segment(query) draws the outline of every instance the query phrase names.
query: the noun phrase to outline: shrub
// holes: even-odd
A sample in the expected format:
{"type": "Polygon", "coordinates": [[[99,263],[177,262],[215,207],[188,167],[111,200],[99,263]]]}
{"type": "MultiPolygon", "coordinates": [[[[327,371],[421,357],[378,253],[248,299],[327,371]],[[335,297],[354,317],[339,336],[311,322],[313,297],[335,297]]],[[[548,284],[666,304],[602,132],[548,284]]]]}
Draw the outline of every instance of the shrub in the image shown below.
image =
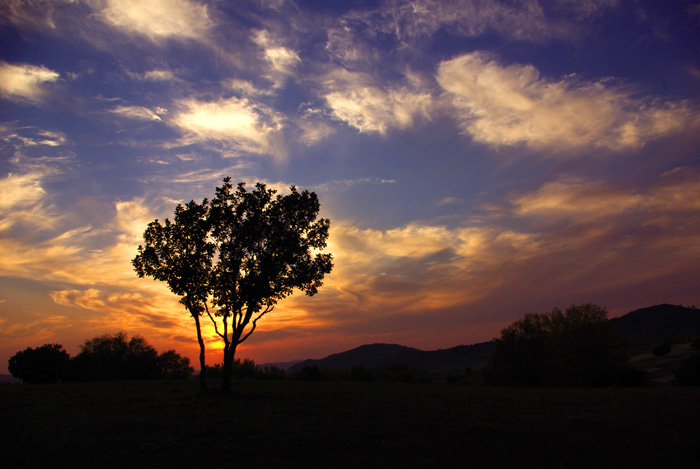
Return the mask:
{"type": "Polygon", "coordinates": [[[19,351],[8,360],[8,369],[12,376],[23,381],[25,383],[54,383],[65,379],[68,375],[70,367],[70,357],[60,344],[46,344],[37,348],[28,348],[23,351],[19,351]]]}
{"type": "Polygon", "coordinates": [[[674,384],[680,386],[700,386],[700,354],[695,353],[683,361],[674,373],[675,377],[674,384]]]}
{"type": "Polygon", "coordinates": [[[672,348],[673,347],[669,344],[667,343],[663,343],[656,346],[652,349],[652,352],[654,356],[662,356],[667,354],[671,352],[672,348]]]}
{"type": "Polygon", "coordinates": [[[375,380],[375,376],[372,372],[361,365],[351,367],[349,376],[351,380],[355,381],[364,382],[370,382],[375,380]]]}
{"type": "Polygon", "coordinates": [[[697,337],[691,341],[691,346],[695,349],[700,349],[700,337],[697,337]]]}

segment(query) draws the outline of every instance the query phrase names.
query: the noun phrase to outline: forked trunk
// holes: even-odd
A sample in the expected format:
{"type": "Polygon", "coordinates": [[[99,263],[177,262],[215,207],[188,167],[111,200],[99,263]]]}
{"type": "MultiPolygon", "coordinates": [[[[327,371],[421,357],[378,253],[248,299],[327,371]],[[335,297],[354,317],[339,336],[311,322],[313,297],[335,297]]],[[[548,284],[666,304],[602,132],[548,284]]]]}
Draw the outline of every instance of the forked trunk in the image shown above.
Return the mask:
{"type": "Polygon", "coordinates": [[[222,382],[221,387],[222,391],[231,391],[232,369],[233,365],[235,356],[236,346],[238,344],[230,343],[225,347],[224,352],[224,356],[222,373],[222,382]]]}

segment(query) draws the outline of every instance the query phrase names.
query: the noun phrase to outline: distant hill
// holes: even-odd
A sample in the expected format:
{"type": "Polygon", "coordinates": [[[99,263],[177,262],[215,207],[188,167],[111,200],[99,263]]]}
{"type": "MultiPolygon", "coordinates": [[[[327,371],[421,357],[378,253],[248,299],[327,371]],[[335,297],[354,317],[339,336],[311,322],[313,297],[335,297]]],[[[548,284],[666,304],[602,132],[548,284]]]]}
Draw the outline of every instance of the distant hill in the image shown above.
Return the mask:
{"type": "Polygon", "coordinates": [[[652,344],[657,344],[666,338],[675,338],[682,334],[690,338],[696,336],[700,330],[700,310],[681,306],[666,304],[662,304],[633,311],[621,317],[611,319],[610,321],[624,339],[631,344],[637,344],[641,342],[648,342],[652,344]]]}
{"type": "MultiPolygon", "coordinates": [[[[383,369],[399,364],[404,365],[415,371],[440,372],[478,366],[486,362],[493,351],[493,341],[470,345],[464,345],[442,350],[426,351],[395,344],[378,344],[364,345],[351,350],[331,355],[322,359],[309,359],[297,363],[287,369],[287,373],[293,373],[305,367],[316,365],[320,368],[343,369],[348,370],[355,366],[362,366],[371,370],[383,369]]],[[[633,311],[623,316],[611,319],[610,322],[625,340],[631,344],[647,342],[653,345],[657,344],[667,337],[676,338],[681,333],[690,338],[698,334],[700,330],[700,310],[667,304],[663,304],[633,311]]]]}
{"type": "Polygon", "coordinates": [[[0,374],[0,385],[7,384],[18,384],[22,382],[10,375],[4,374],[0,374]]]}
{"type": "Polygon", "coordinates": [[[364,345],[348,351],[335,354],[319,360],[305,360],[291,367],[287,372],[292,373],[306,367],[315,365],[321,368],[344,369],[348,370],[355,366],[363,366],[371,370],[384,369],[398,364],[407,366],[410,370],[438,371],[461,370],[486,362],[493,351],[493,341],[466,346],[464,345],[442,350],[424,351],[414,348],[393,344],[378,344],[364,345]]]}

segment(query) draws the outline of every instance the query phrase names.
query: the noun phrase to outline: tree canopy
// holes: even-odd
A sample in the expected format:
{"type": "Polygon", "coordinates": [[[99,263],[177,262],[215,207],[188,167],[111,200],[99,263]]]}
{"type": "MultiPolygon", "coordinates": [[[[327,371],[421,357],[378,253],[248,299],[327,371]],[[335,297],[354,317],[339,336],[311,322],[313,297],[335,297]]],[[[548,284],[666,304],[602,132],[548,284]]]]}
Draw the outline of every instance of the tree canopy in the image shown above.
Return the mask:
{"type": "Polygon", "coordinates": [[[9,359],[8,364],[8,369],[12,376],[23,381],[25,383],[54,383],[66,379],[68,375],[70,366],[70,357],[60,344],[45,344],[36,348],[29,347],[22,351],[18,352],[9,359]]]}
{"type": "Polygon", "coordinates": [[[327,219],[316,219],[321,206],[315,193],[307,191],[300,192],[292,185],[289,194],[282,195],[260,183],[252,190],[247,190],[244,183],[233,186],[227,176],[220,187],[215,188],[215,198],[176,206],[174,222],[166,220],[164,226],[157,220],[149,224],[144,235],[145,245],[139,247],[133,264],[139,277],[149,276],[167,283],[172,291],[181,296],[180,301],[194,318],[200,348],[201,388],[205,388],[205,350],[201,332],[200,316],[206,315],[214,326],[216,333],[224,343],[222,388],[229,389],[236,348],[254,332],[260,319],[273,310],[277,302],[298,289],[310,296],[316,294],[324,278],[332,270],[332,254],[319,252],[326,247],[330,223],[327,219]]]}
{"type": "Polygon", "coordinates": [[[623,379],[628,380],[633,374],[627,363],[627,358],[620,348],[621,340],[607,320],[607,309],[591,304],[573,305],[563,312],[557,308],[548,313],[540,314],[529,313],[501,331],[501,337],[495,340],[494,352],[485,371],[485,381],[490,384],[541,386],[593,386],[609,384],[623,379]]]}

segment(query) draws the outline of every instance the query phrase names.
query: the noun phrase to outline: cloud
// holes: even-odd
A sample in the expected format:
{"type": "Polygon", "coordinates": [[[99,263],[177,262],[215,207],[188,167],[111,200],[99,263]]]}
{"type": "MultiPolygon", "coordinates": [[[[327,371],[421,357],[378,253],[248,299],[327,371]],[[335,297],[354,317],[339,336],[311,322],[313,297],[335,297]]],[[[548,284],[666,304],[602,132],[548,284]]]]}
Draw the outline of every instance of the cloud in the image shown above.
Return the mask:
{"type": "Polygon", "coordinates": [[[620,150],[642,147],[646,142],[700,125],[699,111],[686,102],[662,102],[651,99],[635,99],[624,88],[607,81],[585,82],[572,75],[557,81],[543,79],[534,66],[516,64],[503,66],[488,54],[481,52],[474,52],[440,63],[436,80],[448,93],[463,130],[477,140],[494,146],[525,144],[535,147],[566,148],[599,147],[620,150]]]}
{"type": "MultiPolygon", "coordinates": [[[[399,58],[404,53],[413,55],[421,42],[442,30],[454,36],[477,37],[496,32],[501,37],[534,42],[570,36],[578,29],[573,24],[550,18],[540,2],[528,0],[505,1],[485,0],[459,0],[444,2],[429,0],[391,0],[382,3],[381,9],[355,9],[339,18],[337,24],[329,28],[326,49],[333,58],[350,67],[355,67],[370,63],[378,64],[387,57],[377,49],[377,37],[390,44],[392,54],[399,58]]],[[[602,0],[583,2],[563,2],[553,5],[554,9],[564,13],[572,12],[578,21],[613,6],[615,2],[602,0]]]]}
{"type": "Polygon", "coordinates": [[[302,61],[294,50],[282,46],[278,40],[272,38],[268,31],[261,30],[254,33],[252,38],[253,42],[263,49],[263,57],[270,65],[273,71],[285,74],[292,74],[294,68],[302,61]]]}
{"type": "MultiPolygon", "coordinates": [[[[119,116],[131,119],[144,120],[161,121],[160,117],[152,111],[144,107],[138,106],[119,106],[109,111],[119,116]]],[[[158,111],[162,111],[162,109],[158,111]]]]}
{"type": "Polygon", "coordinates": [[[548,182],[534,193],[514,199],[515,213],[520,216],[533,216],[546,219],[565,218],[579,223],[624,216],[633,217],[643,214],[647,223],[656,215],[668,216],[673,213],[700,212],[700,186],[696,172],[682,167],[680,170],[662,177],[656,184],[644,191],[633,191],[624,187],[608,186],[601,182],[548,182]]]}
{"type": "Polygon", "coordinates": [[[283,128],[280,117],[262,105],[255,104],[247,99],[231,98],[217,101],[204,102],[193,99],[182,101],[178,104],[185,110],[175,116],[171,123],[183,130],[188,138],[194,141],[201,140],[212,140],[226,143],[241,151],[256,153],[263,153],[273,151],[273,136],[283,128]]]}
{"type": "Polygon", "coordinates": [[[58,73],[42,66],[37,66],[26,64],[18,65],[14,65],[4,62],[0,62],[0,95],[9,99],[14,99],[27,100],[33,102],[39,102],[45,97],[46,91],[44,84],[54,82],[58,80],[60,76],[58,73]]]}
{"type": "Polygon", "coordinates": [[[362,132],[373,132],[384,134],[391,128],[403,129],[411,126],[417,118],[421,117],[426,119],[430,118],[430,111],[433,101],[429,93],[419,91],[408,85],[395,88],[382,87],[375,85],[373,79],[369,75],[341,70],[337,70],[327,76],[324,83],[325,90],[323,96],[334,118],[344,122],[362,132]]]}
{"type": "Polygon", "coordinates": [[[34,173],[19,175],[11,173],[0,179],[0,191],[3,195],[0,199],[0,213],[6,212],[22,206],[32,205],[43,199],[45,192],[41,185],[42,174],[34,173]]]}
{"type": "Polygon", "coordinates": [[[206,6],[199,3],[186,0],[150,0],[145,2],[138,0],[90,0],[93,9],[99,10],[98,17],[106,23],[128,34],[138,34],[156,42],[162,39],[182,39],[201,40],[206,36],[207,32],[213,24],[208,15],[206,6]]]}

